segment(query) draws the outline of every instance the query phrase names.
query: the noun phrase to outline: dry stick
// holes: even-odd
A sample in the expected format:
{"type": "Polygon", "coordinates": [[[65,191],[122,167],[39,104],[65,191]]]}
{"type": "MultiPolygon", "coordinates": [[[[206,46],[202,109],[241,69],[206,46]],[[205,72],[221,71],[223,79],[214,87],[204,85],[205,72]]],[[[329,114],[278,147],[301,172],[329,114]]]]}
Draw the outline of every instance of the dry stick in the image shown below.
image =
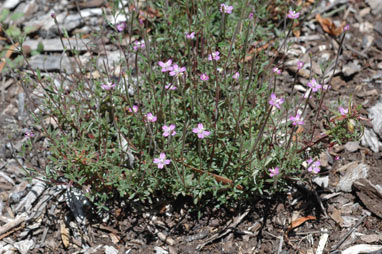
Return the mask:
{"type": "Polygon", "coordinates": [[[363,215],[359,221],[352,227],[352,229],[347,232],[344,236],[336,245],[331,248],[330,252],[333,252],[340,247],[343,243],[350,235],[363,221],[367,216],[368,215],[363,215]]]}
{"type": "Polygon", "coordinates": [[[14,220],[7,223],[1,227],[0,228],[0,239],[4,238],[3,234],[7,234],[8,231],[11,230],[27,220],[29,218],[26,216],[18,216],[20,217],[16,217],[14,220]]]}

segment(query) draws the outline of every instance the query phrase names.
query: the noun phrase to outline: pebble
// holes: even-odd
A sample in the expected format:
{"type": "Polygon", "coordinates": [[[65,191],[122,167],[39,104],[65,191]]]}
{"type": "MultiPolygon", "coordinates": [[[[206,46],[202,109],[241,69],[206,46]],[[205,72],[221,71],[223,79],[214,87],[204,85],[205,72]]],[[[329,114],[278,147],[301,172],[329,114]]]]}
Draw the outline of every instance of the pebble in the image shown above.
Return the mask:
{"type": "Polygon", "coordinates": [[[359,142],[360,141],[354,141],[346,143],[344,147],[345,147],[346,150],[350,152],[354,152],[358,150],[359,150],[360,147],[359,142]]]}
{"type": "Polygon", "coordinates": [[[342,71],[345,77],[348,77],[353,75],[361,70],[361,66],[359,64],[357,60],[352,61],[354,62],[350,62],[343,66],[342,71]]]}

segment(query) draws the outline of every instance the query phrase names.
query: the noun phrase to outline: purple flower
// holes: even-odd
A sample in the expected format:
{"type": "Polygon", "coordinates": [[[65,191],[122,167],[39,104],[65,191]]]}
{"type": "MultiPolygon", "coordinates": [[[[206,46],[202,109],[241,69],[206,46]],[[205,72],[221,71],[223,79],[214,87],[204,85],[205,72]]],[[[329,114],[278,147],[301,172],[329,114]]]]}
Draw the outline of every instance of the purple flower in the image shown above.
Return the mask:
{"type": "Polygon", "coordinates": [[[295,115],[297,116],[291,116],[290,115],[289,120],[291,120],[293,125],[295,126],[296,125],[303,125],[304,123],[304,122],[301,117],[301,115],[299,112],[295,115]]]}
{"type": "Polygon", "coordinates": [[[254,16],[253,12],[251,12],[248,17],[250,19],[252,19],[254,16]]]}
{"type": "Polygon", "coordinates": [[[139,109],[137,105],[133,105],[131,109],[129,106],[128,111],[129,112],[135,113],[138,112],[138,108],[139,109]]]}
{"type": "Polygon", "coordinates": [[[112,89],[117,85],[113,83],[109,83],[107,84],[102,84],[101,87],[103,90],[107,90],[107,91],[112,89]]]}
{"type": "Polygon", "coordinates": [[[156,122],[157,119],[158,118],[151,113],[148,113],[146,116],[147,121],[152,122],[156,122]]]}
{"type": "Polygon", "coordinates": [[[200,123],[199,122],[198,127],[192,129],[193,133],[197,134],[199,139],[203,139],[205,137],[210,135],[210,132],[205,130],[203,125],[204,124],[200,123]]]}
{"type": "Polygon", "coordinates": [[[176,64],[175,63],[172,67],[172,70],[170,72],[170,76],[181,76],[183,73],[184,71],[185,73],[186,69],[185,67],[180,67],[176,64]]]}
{"type": "Polygon", "coordinates": [[[173,67],[171,66],[172,64],[172,59],[170,59],[166,62],[159,61],[158,64],[161,68],[162,67],[161,71],[164,72],[171,71],[173,67]]]}
{"type": "Polygon", "coordinates": [[[220,5],[220,12],[223,13],[231,14],[233,9],[233,6],[230,6],[223,3],[223,4],[220,5]]]}
{"type": "Polygon", "coordinates": [[[30,130],[26,130],[25,133],[25,137],[27,138],[31,138],[35,136],[33,132],[30,130]]]}
{"type": "Polygon", "coordinates": [[[281,74],[281,70],[279,68],[275,67],[274,66],[273,71],[274,73],[281,74]]]}
{"type": "Polygon", "coordinates": [[[277,98],[275,94],[273,92],[271,95],[271,99],[269,100],[269,104],[276,107],[276,108],[280,109],[280,105],[284,103],[284,98],[277,98]]]}
{"type": "Polygon", "coordinates": [[[173,130],[175,130],[175,125],[173,124],[169,125],[171,126],[164,125],[162,128],[163,132],[163,136],[168,137],[169,135],[174,136],[176,133],[177,132],[173,130]]]}
{"type": "Polygon", "coordinates": [[[134,42],[135,46],[134,44],[133,49],[137,51],[137,50],[142,49],[146,48],[145,47],[145,43],[144,40],[140,40],[142,41],[136,41],[134,42]]]}
{"type": "Polygon", "coordinates": [[[195,32],[190,32],[192,33],[186,33],[186,38],[191,40],[195,38],[195,32]]]}
{"type": "Polygon", "coordinates": [[[320,161],[316,161],[314,162],[312,158],[311,158],[306,161],[306,162],[308,165],[308,170],[309,172],[313,172],[317,174],[318,173],[320,172],[320,161]]]}
{"type": "Polygon", "coordinates": [[[218,51],[216,51],[208,55],[208,60],[211,61],[213,60],[218,61],[220,58],[220,52],[218,51]]]}
{"type": "Polygon", "coordinates": [[[297,68],[298,70],[302,69],[305,63],[302,61],[298,60],[297,64],[297,68]]]}
{"type": "Polygon", "coordinates": [[[336,156],[335,159],[335,160],[339,160],[340,158],[340,156],[336,156]]]}
{"type": "Polygon", "coordinates": [[[126,26],[126,22],[122,22],[116,25],[116,29],[120,32],[123,32],[121,31],[125,30],[126,26]]]}
{"type": "Polygon", "coordinates": [[[348,114],[348,109],[347,108],[339,107],[339,111],[342,116],[344,116],[348,114]]]}
{"type": "Polygon", "coordinates": [[[166,165],[170,164],[171,160],[166,159],[166,154],[164,153],[160,153],[159,158],[154,158],[153,163],[156,164],[157,164],[158,168],[161,169],[166,165]]]}
{"type": "Polygon", "coordinates": [[[208,81],[209,80],[209,76],[206,74],[204,73],[200,75],[200,79],[203,81],[208,81]]]}
{"type": "Polygon", "coordinates": [[[232,77],[233,79],[238,80],[240,76],[239,72],[236,72],[232,77]]]}
{"type": "Polygon", "coordinates": [[[312,92],[316,92],[323,87],[319,84],[317,82],[315,79],[313,79],[307,84],[311,89],[312,87],[312,92]]]}
{"type": "Polygon", "coordinates": [[[165,85],[165,89],[170,90],[175,90],[178,88],[176,86],[171,84],[172,83],[167,83],[169,84],[165,85]]]}
{"type": "Polygon", "coordinates": [[[290,10],[287,16],[287,17],[291,19],[295,19],[299,18],[300,13],[298,12],[292,11],[294,10],[290,10]]]}
{"type": "Polygon", "coordinates": [[[344,31],[348,31],[350,28],[349,24],[346,24],[343,29],[344,31]]]}
{"type": "Polygon", "coordinates": [[[272,178],[273,177],[279,174],[279,168],[277,167],[273,168],[270,168],[269,170],[269,174],[272,178]]]}

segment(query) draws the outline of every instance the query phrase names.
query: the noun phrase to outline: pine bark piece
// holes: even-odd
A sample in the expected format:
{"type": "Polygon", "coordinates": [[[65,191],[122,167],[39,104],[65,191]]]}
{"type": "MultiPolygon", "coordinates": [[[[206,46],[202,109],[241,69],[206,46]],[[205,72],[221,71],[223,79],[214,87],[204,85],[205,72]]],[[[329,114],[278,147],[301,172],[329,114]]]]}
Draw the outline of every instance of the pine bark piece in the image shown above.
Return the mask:
{"type": "Polygon", "coordinates": [[[353,188],[355,188],[356,194],[362,202],[367,208],[367,209],[380,218],[382,218],[382,190],[373,184],[368,180],[363,178],[358,180],[353,183],[353,188]]]}

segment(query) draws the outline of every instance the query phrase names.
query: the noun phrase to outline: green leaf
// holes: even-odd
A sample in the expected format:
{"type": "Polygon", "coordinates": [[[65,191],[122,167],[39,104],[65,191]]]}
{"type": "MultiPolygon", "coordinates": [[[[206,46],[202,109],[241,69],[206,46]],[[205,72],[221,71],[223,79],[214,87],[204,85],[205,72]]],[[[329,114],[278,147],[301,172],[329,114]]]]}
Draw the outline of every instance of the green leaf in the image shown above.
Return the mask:
{"type": "Polygon", "coordinates": [[[0,22],[3,22],[8,16],[10,12],[8,9],[3,9],[0,14],[0,22]]]}
{"type": "Polygon", "coordinates": [[[21,31],[18,27],[14,26],[10,26],[5,32],[7,35],[13,39],[17,39],[16,38],[21,35],[21,31]]]}
{"type": "Polygon", "coordinates": [[[37,50],[40,54],[41,53],[44,51],[44,46],[42,42],[40,41],[37,46],[37,50]]]}
{"type": "Polygon", "coordinates": [[[23,30],[25,34],[28,34],[34,32],[38,30],[38,27],[36,26],[25,26],[23,30]]]}
{"type": "Polygon", "coordinates": [[[10,17],[10,19],[13,21],[15,21],[19,19],[24,16],[24,13],[20,12],[17,12],[13,13],[10,17]]]}

